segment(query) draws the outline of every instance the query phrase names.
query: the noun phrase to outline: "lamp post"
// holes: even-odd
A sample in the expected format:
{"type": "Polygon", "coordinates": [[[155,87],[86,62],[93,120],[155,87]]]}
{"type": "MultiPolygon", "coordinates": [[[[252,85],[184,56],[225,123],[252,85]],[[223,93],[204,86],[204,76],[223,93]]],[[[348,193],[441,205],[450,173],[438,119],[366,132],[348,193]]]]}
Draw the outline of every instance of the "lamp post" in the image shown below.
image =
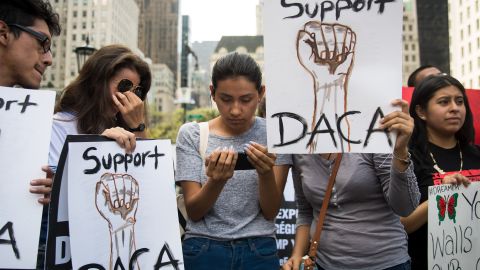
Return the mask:
{"type": "Polygon", "coordinates": [[[195,102],[191,97],[191,89],[187,87],[182,87],[177,95],[178,98],[174,101],[175,104],[179,104],[182,106],[183,112],[183,120],[184,124],[187,120],[187,117],[186,112],[187,114],[187,109],[188,105],[196,104],[195,103],[195,102]]]}
{"type": "Polygon", "coordinates": [[[87,35],[86,41],[86,45],[84,46],[79,47],[75,48],[74,52],[76,53],[77,59],[77,64],[78,72],[80,72],[81,68],[88,58],[89,56],[93,54],[96,50],[94,47],[89,46],[89,38],[87,35]]]}

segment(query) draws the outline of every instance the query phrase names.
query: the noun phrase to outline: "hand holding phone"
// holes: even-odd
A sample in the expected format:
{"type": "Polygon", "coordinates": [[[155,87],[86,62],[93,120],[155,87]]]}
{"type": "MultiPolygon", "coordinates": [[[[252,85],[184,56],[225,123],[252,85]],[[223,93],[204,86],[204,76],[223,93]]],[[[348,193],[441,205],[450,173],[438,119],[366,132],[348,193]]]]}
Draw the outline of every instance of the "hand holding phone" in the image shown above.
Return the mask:
{"type": "Polygon", "coordinates": [[[274,165],[275,165],[276,155],[273,153],[269,153],[267,147],[255,142],[251,141],[244,146],[245,152],[251,162],[251,164],[257,171],[260,174],[271,172],[274,165]]]}
{"type": "Polygon", "coordinates": [[[256,168],[248,161],[247,156],[248,155],[244,152],[238,152],[238,156],[237,161],[235,165],[234,170],[253,170],[256,168]]]}

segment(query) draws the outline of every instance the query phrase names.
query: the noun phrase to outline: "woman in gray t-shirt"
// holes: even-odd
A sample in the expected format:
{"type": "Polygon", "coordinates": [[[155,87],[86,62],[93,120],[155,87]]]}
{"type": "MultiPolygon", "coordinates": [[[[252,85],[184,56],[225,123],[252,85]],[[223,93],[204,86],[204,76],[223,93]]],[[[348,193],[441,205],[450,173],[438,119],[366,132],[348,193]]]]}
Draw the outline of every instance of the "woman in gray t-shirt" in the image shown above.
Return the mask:
{"type": "Polygon", "coordinates": [[[183,248],[185,269],[279,269],[279,262],[276,248],[274,219],[279,209],[285,182],[275,178],[274,170],[286,169],[276,165],[280,164],[282,158],[268,152],[266,146],[266,128],[264,119],[255,117],[255,112],[265,90],[261,84],[262,78],[260,68],[250,56],[232,53],[218,60],[213,69],[211,93],[221,115],[208,122],[209,130],[208,143],[205,153],[200,152],[200,129],[198,123],[189,123],[182,126],[177,139],[177,160],[176,181],[180,183],[183,189],[188,217],[187,226],[183,248]],[[253,167],[249,170],[234,170],[239,154],[244,151],[253,167]],[[207,158],[202,160],[202,154],[207,158]]]}

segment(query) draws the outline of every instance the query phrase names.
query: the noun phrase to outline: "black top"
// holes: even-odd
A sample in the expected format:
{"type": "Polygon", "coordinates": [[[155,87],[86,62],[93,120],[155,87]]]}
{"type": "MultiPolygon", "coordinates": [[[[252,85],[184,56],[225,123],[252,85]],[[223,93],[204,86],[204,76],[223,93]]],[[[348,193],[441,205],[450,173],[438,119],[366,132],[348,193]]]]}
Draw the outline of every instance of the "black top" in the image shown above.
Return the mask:
{"type": "MultiPolygon", "coordinates": [[[[428,223],[426,223],[416,231],[410,234],[408,243],[409,247],[409,254],[412,260],[412,270],[419,269],[423,270],[428,268],[428,223]]],[[[420,156],[413,151],[412,158],[415,167],[415,171],[421,195],[420,204],[428,199],[428,187],[433,185],[433,175],[437,172],[431,164],[433,163],[430,155],[426,156],[420,156]]],[[[445,172],[455,172],[460,170],[460,148],[458,144],[454,148],[446,149],[433,144],[429,143],[428,147],[437,163],[438,167],[440,168],[445,172]]],[[[470,146],[462,149],[463,161],[463,171],[474,169],[480,169],[480,151],[478,146],[470,146]]]]}

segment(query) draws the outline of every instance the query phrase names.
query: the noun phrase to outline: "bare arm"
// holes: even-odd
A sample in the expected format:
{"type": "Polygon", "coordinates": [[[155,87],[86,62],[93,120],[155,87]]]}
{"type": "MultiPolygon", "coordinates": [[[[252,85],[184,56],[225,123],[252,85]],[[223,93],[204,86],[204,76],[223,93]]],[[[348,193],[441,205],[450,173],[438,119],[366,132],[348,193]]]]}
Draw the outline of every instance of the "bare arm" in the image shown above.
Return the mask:
{"type": "Polygon", "coordinates": [[[281,205],[283,190],[286,182],[288,171],[288,166],[275,166],[276,155],[268,152],[268,148],[252,141],[249,146],[245,150],[249,160],[256,169],[259,177],[259,201],[263,216],[268,220],[273,220],[277,215],[281,205]],[[281,169],[280,167],[286,167],[281,169]],[[287,174],[283,173],[287,171],[287,174]]]}
{"type": "MultiPolygon", "coordinates": [[[[428,200],[426,200],[417,207],[409,216],[401,218],[401,221],[405,228],[405,231],[409,234],[414,232],[422,226],[427,223],[428,219],[428,200]]],[[[467,187],[470,183],[470,180],[466,177],[460,174],[452,174],[454,175],[449,175],[443,178],[442,181],[443,184],[462,184],[467,187]]]]}
{"type": "Polygon", "coordinates": [[[194,221],[198,221],[206,215],[208,211],[212,208],[226,183],[233,175],[234,169],[238,155],[231,149],[224,149],[221,151],[217,149],[206,159],[207,181],[202,187],[199,183],[190,181],[182,181],[181,185],[183,189],[187,213],[190,219],[194,221]]]}
{"type": "Polygon", "coordinates": [[[401,221],[405,229],[405,230],[408,234],[412,233],[416,231],[422,226],[427,223],[428,217],[428,200],[420,204],[409,216],[405,217],[401,217],[401,221]]]}

